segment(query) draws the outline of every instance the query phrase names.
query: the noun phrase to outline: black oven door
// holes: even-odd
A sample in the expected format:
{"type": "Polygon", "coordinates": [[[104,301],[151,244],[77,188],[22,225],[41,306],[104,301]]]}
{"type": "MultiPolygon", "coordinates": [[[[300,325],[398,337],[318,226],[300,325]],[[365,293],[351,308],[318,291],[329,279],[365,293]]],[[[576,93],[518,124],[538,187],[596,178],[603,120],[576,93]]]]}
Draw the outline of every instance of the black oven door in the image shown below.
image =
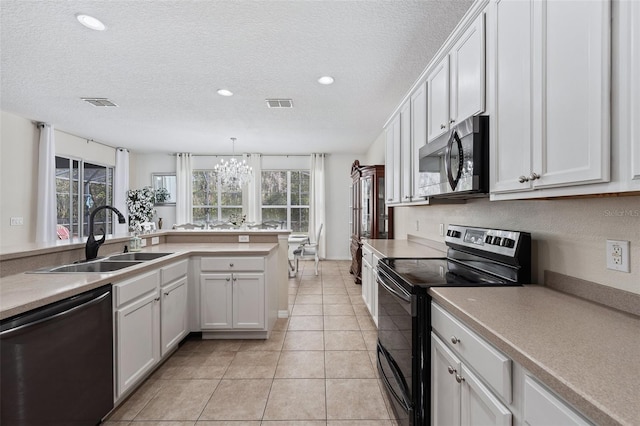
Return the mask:
{"type": "Polygon", "coordinates": [[[413,385],[414,363],[413,338],[413,322],[416,311],[415,304],[415,298],[383,271],[379,269],[377,282],[378,288],[378,337],[377,360],[380,379],[383,386],[392,402],[395,418],[401,425],[408,425],[413,424],[415,405],[413,385]]]}

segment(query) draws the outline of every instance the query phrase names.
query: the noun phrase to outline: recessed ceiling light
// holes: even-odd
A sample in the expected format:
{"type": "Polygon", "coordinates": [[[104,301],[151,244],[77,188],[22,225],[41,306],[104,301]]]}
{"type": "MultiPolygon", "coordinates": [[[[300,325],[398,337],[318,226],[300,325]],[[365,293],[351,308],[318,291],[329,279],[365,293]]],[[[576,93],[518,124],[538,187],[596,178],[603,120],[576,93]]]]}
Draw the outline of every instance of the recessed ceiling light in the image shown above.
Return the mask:
{"type": "Polygon", "coordinates": [[[216,91],[218,92],[217,93],[222,96],[229,97],[229,96],[233,96],[233,92],[229,91],[231,90],[224,89],[220,89],[216,91]]]}
{"type": "Polygon", "coordinates": [[[333,83],[334,83],[334,78],[330,76],[323,76],[318,79],[318,83],[325,85],[329,85],[333,83]]]}
{"type": "Polygon", "coordinates": [[[96,18],[88,15],[82,14],[77,14],[76,17],[79,22],[86,27],[90,29],[98,31],[102,31],[106,29],[106,25],[96,18]]]}

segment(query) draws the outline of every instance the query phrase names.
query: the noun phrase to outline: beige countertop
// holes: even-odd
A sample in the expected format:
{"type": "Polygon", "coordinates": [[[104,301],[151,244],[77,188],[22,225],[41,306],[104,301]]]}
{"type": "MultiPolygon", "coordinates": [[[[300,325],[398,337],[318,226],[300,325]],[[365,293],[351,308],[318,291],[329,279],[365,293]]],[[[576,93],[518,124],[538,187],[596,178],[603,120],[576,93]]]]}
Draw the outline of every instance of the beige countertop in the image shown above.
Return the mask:
{"type": "Polygon", "coordinates": [[[435,301],[456,316],[543,382],[567,401],[599,425],[640,425],[640,317],[625,313],[540,286],[531,285],[522,287],[447,288],[431,288],[430,293],[435,301]]]}
{"type": "Polygon", "coordinates": [[[408,239],[404,240],[397,240],[393,239],[389,240],[381,239],[363,239],[363,243],[369,245],[372,249],[376,251],[379,257],[446,257],[446,246],[442,243],[414,237],[410,235],[408,239]]]}
{"type": "Polygon", "coordinates": [[[0,319],[4,319],[63,299],[101,286],[105,284],[120,281],[143,272],[157,268],[191,256],[218,255],[249,255],[266,256],[278,247],[277,243],[192,243],[188,244],[160,244],[144,248],[141,252],[168,252],[173,254],[154,260],[141,263],[121,270],[108,273],[21,273],[0,278],[0,319]]]}

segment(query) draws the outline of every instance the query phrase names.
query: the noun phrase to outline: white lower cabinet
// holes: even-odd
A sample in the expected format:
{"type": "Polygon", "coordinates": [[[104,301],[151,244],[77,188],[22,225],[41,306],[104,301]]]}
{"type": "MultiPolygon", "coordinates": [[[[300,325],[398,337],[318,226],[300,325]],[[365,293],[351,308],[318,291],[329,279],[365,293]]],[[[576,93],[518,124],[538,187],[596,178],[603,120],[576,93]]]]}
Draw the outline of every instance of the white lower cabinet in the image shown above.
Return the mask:
{"type": "Polygon", "coordinates": [[[565,403],[530,376],[526,374],[524,386],[524,421],[526,425],[531,426],[561,425],[566,426],[586,426],[590,424],[565,403]]]}
{"type": "MultiPolygon", "coordinates": [[[[269,324],[275,321],[274,307],[277,302],[277,294],[270,294],[269,290],[278,287],[266,285],[271,256],[267,258],[259,257],[234,257],[202,258],[200,270],[200,327],[203,332],[214,331],[250,331],[266,332],[253,337],[266,337],[270,328],[269,324]]],[[[238,337],[238,334],[217,334],[217,337],[238,337]]]]}
{"type": "Polygon", "coordinates": [[[187,278],[183,277],[161,288],[161,341],[162,345],[161,354],[163,356],[176,346],[188,333],[187,326],[187,278]]]}
{"type": "Polygon", "coordinates": [[[431,336],[432,400],[432,425],[483,425],[487,426],[492,425],[506,426],[511,425],[512,415],[508,408],[481,381],[433,332],[431,336]]]}
{"type": "Polygon", "coordinates": [[[378,324],[377,305],[378,302],[377,297],[377,265],[379,258],[373,252],[372,248],[365,243],[364,243],[362,247],[362,297],[368,310],[371,315],[373,320],[376,325],[378,324]]]}
{"type": "Polygon", "coordinates": [[[159,274],[157,270],[119,283],[114,284],[115,295],[116,371],[116,399],[120,398],[139,381],[146,376],[160,360],[160,313],[159,274]]]}

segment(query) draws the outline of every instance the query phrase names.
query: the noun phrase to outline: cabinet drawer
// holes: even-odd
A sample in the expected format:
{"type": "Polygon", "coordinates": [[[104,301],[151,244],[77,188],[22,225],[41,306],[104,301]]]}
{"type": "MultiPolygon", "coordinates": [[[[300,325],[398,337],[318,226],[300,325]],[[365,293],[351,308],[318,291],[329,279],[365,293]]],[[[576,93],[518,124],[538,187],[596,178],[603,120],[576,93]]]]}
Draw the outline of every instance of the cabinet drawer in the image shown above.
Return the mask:
{"type": "Polygon", "coordinates": [[[436,304],[432,302],[432,329],[439,334],[452,350],[463,358],[484,380],[488,384],[509,403],[511,402],[511,383],[512,367],[511,360],[500,352],[446,311],[436,304]]]}
{"type": "Polygon", "coordinates": [[[264,257],[205,257],[201,259],[201,271],[264,271],[264,257]]]}
{"type": "Polygon", "coordinates": [[[538,426],[555,424],[559,425],[586,426],[591,424],[578,415],[570,407],[528,375],[525,376],[524,397],[524,420],[526,424],[533,426],[538,426]]]}
{"type": "Polygon", "coordinates": [[[186,275],[188,268],[188,262],[189,261],[186,260],[161,268],[161,285],[165,285],[177,279],[186,275]]]}
{"type": "Polygon", "coordinates": [[[116,284],[114,285],[116,306],[120,306],[145,294],[153,291],[157,291],[159,284],[159,271],[153,271],[116,284]]]}

